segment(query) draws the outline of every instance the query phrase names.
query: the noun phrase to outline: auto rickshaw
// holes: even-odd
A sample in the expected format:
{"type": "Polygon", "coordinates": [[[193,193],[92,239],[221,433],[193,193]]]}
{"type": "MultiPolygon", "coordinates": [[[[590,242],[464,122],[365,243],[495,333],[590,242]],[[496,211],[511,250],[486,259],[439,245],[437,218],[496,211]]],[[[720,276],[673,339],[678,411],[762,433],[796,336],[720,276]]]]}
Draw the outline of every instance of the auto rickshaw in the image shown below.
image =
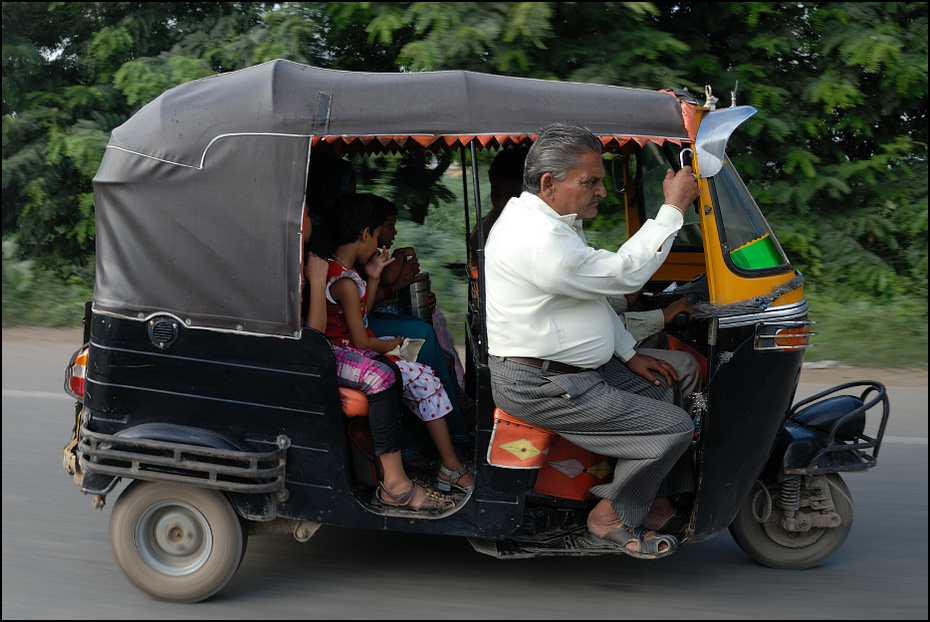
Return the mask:
{"type": "Polygon", "coordinates": [[[585,517],[595,501],[588,489],[611,475],[610,458],[591,454],[496,408],[492,399],[484,323],[484,258],[479,235],[476,270],[468,275],[465,338],[467,390],[475,408],[468,457],[475,467],[476,486],[444,514],[412,519],[372,505],[372,462],[355,436],[366,404],[337,386],[332,348],[325,336],[300,324],[302,221],[311,152],[340,155],[441,151],[455,153],[461,164],[466,230],[482,221],[480,153],[532,142],[537,129],[555,120],[584,125],[599,137],[632,234],[662,204],[661,181],[667,168],[691,164],[701,189],[670,254],[640,297],[659,308],[680,295],[693,299],[693,321],[669,330],[669,346],[693,353],[703,367],[692,448],[696,477],[685,544],[700,543],[728,528],[742,549],[763,565],[796,569],[816,566],[841,546],[851,527],[853,502],[840,474],[874,467],[890,410],[885,387],[874,381],[846,383],[794,404],[803,358],[813,334],[802,282],[725,153],[728,136],[756,110],[745,106],[718,107],[709,90],[703,106],[686,90],[657,91],[450,71],[413,73],[361,73],[327,70],[280,60],[179,85],[162,94],[114,130],[94,181],[97,241],[95,293],[85,312],[84,341],[66,368],[65,389],[77,399],[73,437],[64,450],[64,468],[98,509],[123,479],[129,482],[113,506],[109,529],[114,556],[130,582],[157,598],[195,603],[220,591],[237,571],[250,536],[287,533],[304,543],[323,525],[467,537],[477,551],[502,558],[617,554],[585,541],[585,517]]]}

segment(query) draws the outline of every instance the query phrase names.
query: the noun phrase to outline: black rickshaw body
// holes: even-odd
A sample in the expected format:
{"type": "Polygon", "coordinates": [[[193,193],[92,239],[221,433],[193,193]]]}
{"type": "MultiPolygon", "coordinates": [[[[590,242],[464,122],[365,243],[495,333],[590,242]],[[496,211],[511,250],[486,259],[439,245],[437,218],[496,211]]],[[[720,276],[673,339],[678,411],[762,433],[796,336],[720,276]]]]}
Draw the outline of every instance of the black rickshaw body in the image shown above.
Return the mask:
{"type": "MultiPolygon", "coordinates": [[[[500,557],[610,553],[585,544],[582,534],[591,497],[563,497],[534,490],[539,469],[502,466],[490,458],[500,417],[492,400],[484,324],[484,258],[480,235],[468,288],[465,348],[467,388],[475,407],[470,458],[476,468],[476,487],[442,517],[411,519],[371,505],[373,477],[347,430],[332,348],[321,333],[301,326],[300,303],[303,213],[310,155],[316,150],[346,156],[440,149],[461,155],[466,229],[482,215],[478,152],[531,142],[539,127],[556,120],[584,125],[601,138],[613,182],[623,197],[629,234],[635,232],[663,200],[653,171],[692,164],[702,190],[670,255],[641,296],[656,308],[685,294],[696,305],[692,323],[670,329],[671,341],[700,360],[704,375],[692,449],[697,476],[686,543],[707,540],[729,527],[743,549],[762,563],[783,568],[815,565],[843,542],[850,518],[828,501],[838,473],[873,467],[889,411],[884,386],[871,382],[847,384],[793,407],[803,359],[812,335],[802,283],[723,150],[729,133],[755,110],[702,106],[688,93],[514,78],[457,71],[392,74],[340,72],[277,61],[181,85],[164,93],[115,130],[94,181],[97,228],[95,296],[85,317],[85,345],[70,366],[65,387],[78,397],[74,440],[65,448],[65,467],[98,508],[121,481],[133,482],[123,495],[138,500],[142,486],[163,483],[206,491],[231,508],[246,534],[287,532],[304,541],[321,525],[464,536],[480,551],[500,557]],[[776,531],[838,531],[838,542],[799,561],[758,547],[776,531]],[[876,405],[881,411],[877,431],[866,413],[876,405]],[[771,507],[790,506],[788,524],[771,507]],[[809,493],[818,498],[813,519],[809,493]]],[[[183,591],[184,571],[162,585],[157,562],[134,564],[116,551],[122,568],[136,585],[163,599],[201,600],[220,590],[236,568],[219,567],[209,587],[183,591]]],[[[142,520],[146,510],[117,508],[121,520],[142,520]]]]}

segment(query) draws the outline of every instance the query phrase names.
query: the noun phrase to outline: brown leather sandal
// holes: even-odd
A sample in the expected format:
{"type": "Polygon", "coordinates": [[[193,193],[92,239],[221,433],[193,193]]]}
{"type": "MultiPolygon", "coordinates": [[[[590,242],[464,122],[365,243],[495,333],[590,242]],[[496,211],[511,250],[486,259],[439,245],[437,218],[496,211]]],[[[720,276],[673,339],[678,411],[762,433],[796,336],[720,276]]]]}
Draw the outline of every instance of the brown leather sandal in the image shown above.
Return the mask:
{"type": "Polygon", "coordinates": [[[441,494],[426,486],[413,482],[407,492],[397,495],[392,494],[380,482],[374,500],[383,506],[405,510],[415,513],[428,513],[443,512],[453,508],[455,504],[451,498],[441,494]],[[426,497],[418,508],[409,505],[414,498],[415,491],[418,486],[424,489],[426,497]]]}

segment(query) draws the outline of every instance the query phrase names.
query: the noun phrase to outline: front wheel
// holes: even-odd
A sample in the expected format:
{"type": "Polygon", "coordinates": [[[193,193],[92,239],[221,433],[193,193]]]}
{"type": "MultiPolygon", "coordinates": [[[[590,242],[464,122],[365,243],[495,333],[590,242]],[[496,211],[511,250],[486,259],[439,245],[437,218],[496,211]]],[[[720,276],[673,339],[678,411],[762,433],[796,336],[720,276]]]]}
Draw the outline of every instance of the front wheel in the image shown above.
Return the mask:
{"type": "Polygon", "coordinates": [[[110,543],[120,568],[132,583],[157,598],[181,602],[197,602],[210,597],[224,587],[236,572],[244,554],[247,543],[247,532],[225,496],[216,491],[174,484],[135,481],[121,494],[114,506],[109,525],[110,543]]]}
{"type": "MultiPolygon", "coordinates": [[[[833,473],[825,475],[825,483],[832,499],[835,513],[839,518],[839,526],[831,527],[812,526],[806,531],[789,530],[785,528],[785,513],[782,507],[783,487],[778,484],[767,484],[768,496],[757,488],[743,504],[729,528],[731,534],[741,549],[758,562],[769,567],[784,569],[807,569],[818,565],[835,552],[844,542],[851,528],[853,517],[853,503],[847,486],[838,474],[833,473]],[[765,502],[770,498],[771,504],[765,502]]],[[[810,507],[802,503],[802,510],[810,511],[810,507]]]]}

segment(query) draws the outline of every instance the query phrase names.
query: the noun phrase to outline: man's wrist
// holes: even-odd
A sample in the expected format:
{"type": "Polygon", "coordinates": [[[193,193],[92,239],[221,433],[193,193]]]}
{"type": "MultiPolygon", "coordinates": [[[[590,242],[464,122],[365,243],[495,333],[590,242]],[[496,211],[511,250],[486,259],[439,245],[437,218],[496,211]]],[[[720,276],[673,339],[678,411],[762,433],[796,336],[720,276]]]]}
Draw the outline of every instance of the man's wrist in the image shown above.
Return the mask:
{"type": "Polygon", "coordinates": [[[667,206],[675,210],[681,214],[684,214],[689,206],[687,204],[683,207],[679,206],[678,204],[667,201],[663,203],[663,206],[667,206]]]}
{"type": "Polygon", "coordinates": [[[658,212],[654,218],[657,223],[678,228],[682,227],[683,221],[684,213],[672,204],[666,202],[662,204],[658,212]]]}
{"type": "Polygon", "coordinates": [[[631,349],[627,351],[622,353],[617,352],[617,356],[623,363],[627,363],[634,357],[636,353],[635,349],[631,349]]]}

